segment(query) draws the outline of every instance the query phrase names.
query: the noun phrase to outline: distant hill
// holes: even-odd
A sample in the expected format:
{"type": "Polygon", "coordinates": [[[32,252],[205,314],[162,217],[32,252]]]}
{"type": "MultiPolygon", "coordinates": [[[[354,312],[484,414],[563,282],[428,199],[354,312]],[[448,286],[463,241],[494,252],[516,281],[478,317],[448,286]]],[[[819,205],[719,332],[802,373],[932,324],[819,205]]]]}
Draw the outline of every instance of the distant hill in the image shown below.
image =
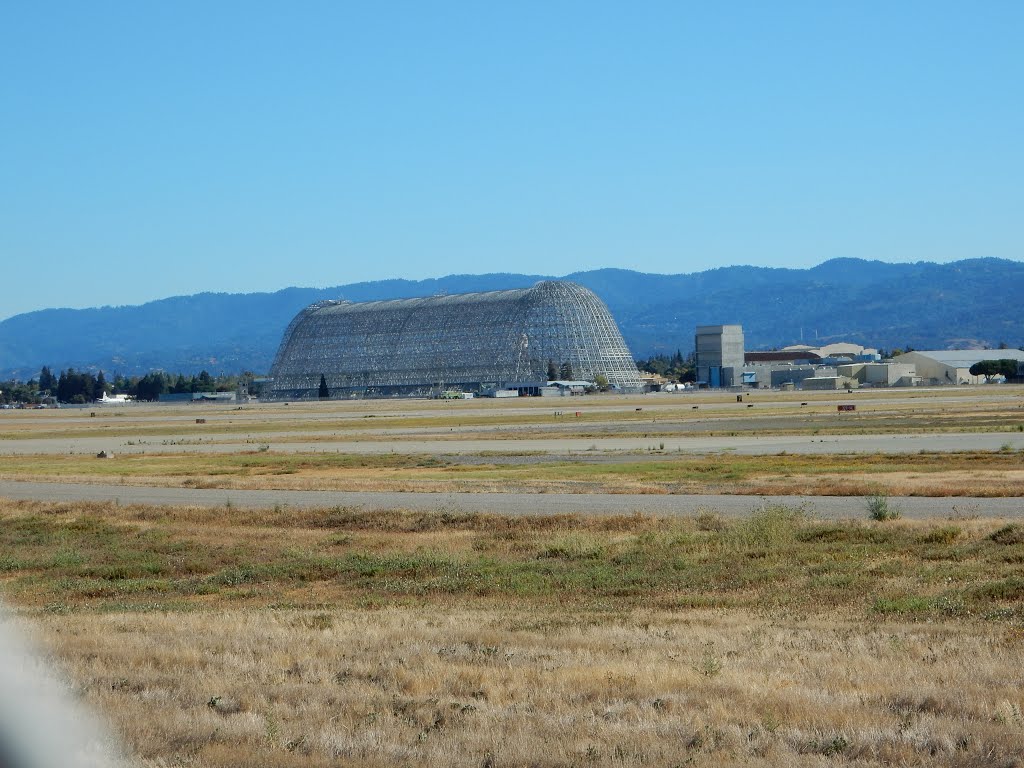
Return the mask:
{"type": "MultiPolygon", "coordinates": [[[[1024,289],[1024,263],[997,259],[975,259],[946,264],[892,264],[854,259],[836,259],[807,270],[737,266],[690,274],[660,275],[613,269],[582,272],[564,276],[595,291],[609,306],[635,356],[692,350],[696,324],[742,323],[748,349],[765,349],[798,342],[823,343],[844,340],[885,348],[910,346],[925,349],[1024,344],[1024,315],[1016,304],[1024,289]]],[[[0,377],[31,378],[46,364],[56,372],[69,367],[130,375],[157,369],[195,373],[203,369],[211,372],[268,371],[285,327],[300,309],[318,300],[340,298],[359,301],[527,287],[546,276],[509,274],[457,275],[422,281],[391,280],[322,288],[289,288],[273,293],[236,294],[208,293],[164,299],[137,306],[40,310],[0,321],[0,377]]]]}

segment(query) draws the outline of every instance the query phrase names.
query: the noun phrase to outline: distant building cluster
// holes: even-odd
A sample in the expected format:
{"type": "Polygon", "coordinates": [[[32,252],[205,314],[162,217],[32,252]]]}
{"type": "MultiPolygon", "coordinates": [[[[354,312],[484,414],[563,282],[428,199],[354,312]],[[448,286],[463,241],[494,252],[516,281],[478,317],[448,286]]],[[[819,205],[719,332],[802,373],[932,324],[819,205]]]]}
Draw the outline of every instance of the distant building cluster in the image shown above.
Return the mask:
{"type": "Polygon", "coordinates": [[[850,343],[838,343],[821,346],[795,345],[778,350],[748,352],[744,350],[743,331],[741,325],[709,325],[696,327],[695,348],[698,387],[731,387],[823,389],[847,389],[865,386],[890,387],[978,384],[989,380],[984,374],[971,374],[970,369],[982,361],[1015,360],[1018,364],[1018,376],[1024,376],[1024,351],[1011,349],[985,350],[912,351],[884,361],[877,350],[850,343]]]}

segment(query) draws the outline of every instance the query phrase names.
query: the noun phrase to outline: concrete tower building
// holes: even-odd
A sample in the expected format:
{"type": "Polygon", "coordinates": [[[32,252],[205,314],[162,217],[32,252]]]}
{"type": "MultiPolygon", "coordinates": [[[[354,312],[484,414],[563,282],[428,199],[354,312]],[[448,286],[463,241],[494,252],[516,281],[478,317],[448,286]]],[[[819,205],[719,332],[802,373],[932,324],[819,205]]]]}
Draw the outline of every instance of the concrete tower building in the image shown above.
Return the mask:
{"type": "Polygon", "coordinates": [[[741,383],[741,375],[744,364],[744,337],[741,325],[713,325],[696,327],[695,343],[697,374],[697,381],[706,383],[711,387],[725,387],[741,383]]]}

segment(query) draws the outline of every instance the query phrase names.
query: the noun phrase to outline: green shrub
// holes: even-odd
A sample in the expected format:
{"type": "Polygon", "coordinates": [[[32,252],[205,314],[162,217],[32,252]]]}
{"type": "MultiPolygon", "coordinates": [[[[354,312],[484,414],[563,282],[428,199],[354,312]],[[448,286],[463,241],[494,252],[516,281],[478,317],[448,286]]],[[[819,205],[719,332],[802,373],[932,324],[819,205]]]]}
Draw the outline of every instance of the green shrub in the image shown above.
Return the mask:
{"type": "Polygon", "coordinates": [[[1024,597],[1024,579],[1017,577],[1011,577],[1006,579],[990,581],[973,589],[973,595],[978,598],[996,600],[1018,600],[1024,597]]]}
{"type": "Polygon", "coordinates": [[[763,507],[752,514],[749,518],[738,523],[723,535],[737,548],[775,551],[795,540],[799,529],[806,522],[806,512],[801,508],[777,504],[763,507]]]}
{"type": "Polygon", "coordinates": [[[883,614],[911,614],[929,612],[932,607],[931,601],[926,597],[916,596],[905,596],[890,598],[879,598],[874,601],[871,609],[876,613],[883,614]]]}
{"type": "Polygon", "coordinates": [[[890,502],[887,496],[881,494],[877,494],[867,498],[866,503],[868,515],[872,520],[883,522],[900,518],[902,513],[898,506],[890,502]]]}
{"type": "Polygon", "coordinates": [[[728,525],[723,519],[721,515],[714,511],[701,508],[699,508],[694,520],[696,528],[700,531],[720,533],[727,529],[728,525]]]}
{"type": "Polygon", "coordinates": [[[1024,527],[1012,524],[1003,527],[991,534],[989,538],[995,543],[1003,545],[1010,545],[1024,543],[1024,527]]]}
{"type": "Polygon", "coordinates": [[[917,542],[923,544],[929,544],[948,545],[953,543],[960,537],[962,530],[957,526],[942,526],[929,531],[918,537],[917,542]]]}
{"type": "Polygon", "coordinates": [[[29,567],[27,562],[23,560],[15,558],[9,555],[0,555],[0,573],[15,571],[29,567]]]}
{"type": "Polygon", "coordinates": [[[569,561],[592,560],[602,559],[606,554],[605,546],[598,540],[592,540],[586,537],[576,536],[567,536],[546,546],[538,555],[538,559],[553,558],[569,561]]]}

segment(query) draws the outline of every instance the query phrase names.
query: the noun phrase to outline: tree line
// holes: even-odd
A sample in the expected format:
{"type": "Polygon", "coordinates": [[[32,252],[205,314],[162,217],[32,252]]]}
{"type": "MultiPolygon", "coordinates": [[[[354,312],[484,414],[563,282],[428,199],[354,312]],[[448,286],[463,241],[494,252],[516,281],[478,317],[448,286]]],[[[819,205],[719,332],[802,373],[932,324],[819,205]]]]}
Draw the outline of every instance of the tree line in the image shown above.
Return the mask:
{"type": "Polygon", "coordinates": [[[213,376],[204,370],[197,375],[172,374],[161,372],[154,372],[141,376],[126,377],[119,374],[109,381],[102,370],[95,374],[70,368],[55,375],[47,366],[43,366],[38,377],[25,382],[14,380],[0,382],[0,402],[7,404],[34,404],[53,400],[67,404],[83,404],[101,399],[105,395],[124,394],[137,400],[154,401],[164,394],[234,391],[241,380],[251,381],[253,374],[213,376]]]}
{"type": "Polygon", "coordinates": [[[684,357],[678,349],[674,355],[656,355],[649,358],[635,361],[638,369],[645,372],[657,374],[671,380],[681,382],[696,382],[696,365],[694,353],[684,357]]]}

